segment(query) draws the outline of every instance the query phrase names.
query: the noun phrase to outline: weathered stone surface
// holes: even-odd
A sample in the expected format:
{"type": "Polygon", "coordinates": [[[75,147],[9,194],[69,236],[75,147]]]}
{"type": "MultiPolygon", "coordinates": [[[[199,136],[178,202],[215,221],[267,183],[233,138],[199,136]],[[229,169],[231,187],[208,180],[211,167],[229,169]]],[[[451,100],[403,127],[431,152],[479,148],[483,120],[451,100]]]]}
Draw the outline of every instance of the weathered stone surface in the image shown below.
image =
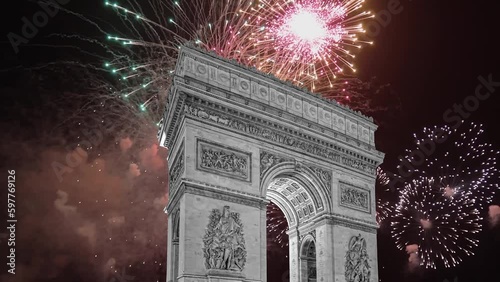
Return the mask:
{"type": "Polygon", "coordinates": [[[348,282],[358,276],[372,282],[378,282],[374,185],[376,168],[383,159],[383,154],[374,148],[374,132],[377,128],[370,119],[334,102],[317,97],[267,76],[191,47],[182,47],[167,106],[158,135],[160,144],[169,148],[170,191],[169,202],[165,210],[169,216],[167,281],[232,281],[266,281],[266,206],[269,201],[275,202],[283,211],[289,223],[290,281],[297,282],[313,278],[317,281],[348,282]],[[355,267],[359,261],[365,264],[364,268],[355,267]]]}

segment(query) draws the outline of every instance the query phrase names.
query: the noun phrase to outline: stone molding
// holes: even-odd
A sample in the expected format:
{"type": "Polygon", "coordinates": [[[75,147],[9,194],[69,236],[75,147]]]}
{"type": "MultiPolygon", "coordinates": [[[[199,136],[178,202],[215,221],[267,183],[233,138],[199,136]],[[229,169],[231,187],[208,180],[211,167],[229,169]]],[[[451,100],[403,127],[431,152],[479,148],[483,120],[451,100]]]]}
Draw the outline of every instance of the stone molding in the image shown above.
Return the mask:
{"type": "Polygon", "coordinates": [[[169,194],[171,195],[175,190],[177,186],[179,180],[181,176],[184,172],[185,165],[184,154],[184,143],[182,143],[177,151],[178,152],[173,162],[172,161],[172,166],[169,170],[169,176],[170,174],[169,183],[169,194]]]}
{"type": "Polygon", "coordinates": [[[373,134],[377,127],[373,123],[373,119],[338,103],[332,100],[325,99],[318,95],[279,80],[270,76],[245,67],[237,63],[230,62],[217,56],[212,55],[205,51],[187,46],[182,46],[179,56],[180,65],[174,73],[178,76],[187,76],[206,83],[212,86],[228,90],[234,93],[285,111],[307,119],[314,123],[322,124],[341,132],[351,131],[351,135],[357,139],[369,143],[373,141],[373,134]]]}
{"type": "Polygon", "coordinates": [[[210,184],[186,178],[183,178],[178,188],[176,189],[174,194],[170,196],[169,202],[166,208],[167,213],[173,209],[184,193],[203,196],[211,198],[235,203],[255,207],[265,210],[269,201],[263,199],[256,195],[239,191],[225,187],[210,184]]]}
{"type": "Polygon", "coordinates": [[[180,122],[184,115],[182,113],[184,106],[186,95],[182,93],[177,93],[177,89],[174,85],[171,92],[174,92],[173,97],[169,97],[168,100],[173,99],[177,101],[170,106],[175,108],[166,111],[164,117],[165,121],[162,128],[160,127],[158,135],[161,139],[163,134],[166,136],[162,143],[160,143],[160,146],[164,145],[163,146],[170,149],[172,145],[175,138],[170,138],[173,136],[177,136],[176,132],[177,133],[180,126],[181,122],[180,122]]]}
{"type": "Polygon", "coordinates": [[[245,152],[219,144],[201,139],[197,139],[197,152],[196,167],[198,170],[236,179],[251,182],[251,177],[252,165],[251,161],[252,157],[251,153],[245,152]]]}
{"type": "Polygon", "coordinates": [[[316,244],[316,231],[317,230],[313,229],[312,230],[305,232],[301,234],[299,234],[298,239],[299,246],[301,246],[303,242],[304,238],[305,238],[310,235],[313,239],[316,244]]]}
{"type": "Polygon", "coordinates": [[[272,128],[252,121],[261,120],[252,116],[244,114],[239,115],[245,119],[235,117],[227,112],[222,113],[214,108],[222,108],[211,103],[192,97],[193,101],[186,102],[184,109],[184,114],[203,121],[208,121],[227,128],[249,134],[253,137],[259,137],[262,139],[283,145],[290,149],[318,157],[337,164],[354,169],[362,173],[374,177],[378,161],[370,159],[357,153],[330,143],[296,131],[292,129],[281,126],[282,130],[278,130],[277,125],[272,128]]]}
{"type": "Polygon", "coordinates": [[[341,206],[371,214],[371,191],[345,182],[339,181],[338,198],[338,202],[339,206],[341,206]]]}
{"type": "Polygon", "coordinates": [[[345,227],[366,232],[368,233],[372,233],[376,234],[379,226],[375,223],[368,221],[362,220],[355,218],[335,213],[331,214],[326,214],[320,217],[316,221],[316,227],[318,227],[325,224],[336,225],[345,227]]]}

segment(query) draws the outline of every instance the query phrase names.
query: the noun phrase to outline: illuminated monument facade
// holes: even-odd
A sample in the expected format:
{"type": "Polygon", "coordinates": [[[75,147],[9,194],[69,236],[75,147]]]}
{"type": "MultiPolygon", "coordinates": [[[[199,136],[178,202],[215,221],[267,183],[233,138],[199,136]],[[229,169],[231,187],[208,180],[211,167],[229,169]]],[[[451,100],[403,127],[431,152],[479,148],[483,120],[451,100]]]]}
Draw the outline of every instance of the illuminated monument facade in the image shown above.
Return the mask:
{"type": "Polygon", "coordinates": [[[373,120],[336,103],[296,88],[271,77],[189,46],[183,46],[180,52],[167,105],[158,136],[161,145],[169,149],[169,202],[165,210],[168,214],[168,236],[167,281],[197,282],[202,281],[226,282],[245,281],[266,281],[266,207],[270,200],[283,210],[289,225],[290,281],[378,282],[375,206],[375,169],[383,161],[383,153],[376,150],[374,140],[375,126],[373,120]]]}

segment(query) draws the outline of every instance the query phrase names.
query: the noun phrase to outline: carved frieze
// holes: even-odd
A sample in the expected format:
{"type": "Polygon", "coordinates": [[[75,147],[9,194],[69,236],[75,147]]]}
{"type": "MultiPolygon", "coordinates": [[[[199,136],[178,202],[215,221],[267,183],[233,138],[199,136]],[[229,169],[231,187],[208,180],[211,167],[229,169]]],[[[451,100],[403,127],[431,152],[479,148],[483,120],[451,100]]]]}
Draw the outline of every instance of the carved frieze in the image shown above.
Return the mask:
{"type": "Polygon", "coordinates": [[[218,209],[213,209],[209,217],[209,222],[203,240],[204,244],[203,253],[204,253],[205,265],[208,270],[217,269],[241,272],[244,268],[247,254],[244,237],[243,229],[243,225],[240,219],[240,214],[235,212],[231,212],[229,206],[224,206],[222,212],[218,209]]]}
{"type": "MultiPolygon", "coordinates": [[[[267,128],[258,124],[249,122],[246,120],[239,119],[226,114],[207,109],[198,105],[185,105],[185,112],[186,114],[210,121],[240,131],[275,142],[279,143],[298,150],[327,159],[331,161],[345,165],[374,176],[376,167],[375,165],[341,153],[332,146],[327,147],[308,141],[303,140],[290,134],[267,128]]],[[[284,130],[293,132],[293,130],[284,130]]],[[[307,137],[304,133],[302,136],[307,137]]]]}
{"type": "Polygon", "coordinates": [[[202,140],[197,140],[197,169],[234,178],[246,181],[251,181],[251,154],[227,147],[202,140]]]}
{"type": "Polygon", "coordinates": [[[263,175],[271,168],[280,163],[286,162],[289,161],[293,161],[293,159],[292,158],[288,158],[276,155],[276,154],[264,151],[260,151],[260,177],[262,178],[263,175]]]}
{"type": "Polygon", "coordinates": [[[346,253],[345,260],[345,276],[346,282],[370,282],[371,270],[367,249],[367,244],[365,239],[360,234],[356,236],[352,236],[348,243],[348,249],[346,253]]]}
{"type": "Polygon", "coordinates": [[[330,192],[331,191],[332,179],[332,172],[315,166],[308,166],[321,181],[322,181],[326,188],[328,188],[330,192]]]}
{"type": "Polygon", "coordinates": [[[370,191],[354,186],[350,184],[339,182],[339,204],[346,207],[362,211],[369,213],[371,212],[371,206],[370,191]]]}

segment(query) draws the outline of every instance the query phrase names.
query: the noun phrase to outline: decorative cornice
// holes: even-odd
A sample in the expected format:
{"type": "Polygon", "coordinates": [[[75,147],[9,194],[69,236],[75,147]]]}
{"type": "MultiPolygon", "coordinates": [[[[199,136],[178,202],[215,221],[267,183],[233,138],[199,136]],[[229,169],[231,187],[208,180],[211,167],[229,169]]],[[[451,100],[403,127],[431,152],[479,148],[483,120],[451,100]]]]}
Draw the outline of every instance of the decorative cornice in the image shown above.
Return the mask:
{"type": "MultiPolygon", "coordinates": [[[[333,99],[328,99],[321,96],[320,94],[311,92],[306,88],[301,88],[289,81],[283,81],[271,74],[262,72],[253,67],[246,66],[234,60],[224,58],[218,55],[213,51],[201,49],[192,42],[186,42],[181,48],[179,58],[183,58],[186,56],[190,56],[195,60],[200,61],[200,58],[214,60],[228,64],[233,67],[249,72],[259,79],[264,81],[269,84],[269,83],[277,85],[284,90],[288,92],[292,92],[301,96],[303,96],[315,102],[344,112],[348,114],[352,114],[365,120],[368,122],[373,123],[373,118],[362,114],[361,112],[353,110],[348,106],[340,104],[333,99]]],[[[176,73],[180,72],[176,69],[176,73]]],[[[375,129],[377,126],[373,124],[375,129]]]]}
{"type": "MultiPolygon", "coordinates": [[[[178,135],[180,123],[184,115],[182,113],[184,106],[186,96],[184,93],[175,93],[173,99],[177,99],[177,101],[169,106],[174,107],[170,112],[167,111],[170,115],[164,117],[165,121],[164,120],[163,128],[160,128],[160,133],[158,133],[159,138],[161,138],[161,131],[165,134],[166,137],[162,144],[159,145],[168,148],[170,148],[173,142],[178,135]]],[[[173,91],[177,92],[177,90],[173,91]]]]}
{"type": "Polygon", "coordinates": [[[170,178],[169,179],[169,195],[172,195],[177,187],[180,178],[184,172],[185,165],[184,154],[184,143],[182,143],[177,151],[178,152],[175,158],[169,171],[170,178]]]}
{"type": "Polygon", "coordinates": [[[271,128],[255,122],[261,119],[249,115],[240,113],[240,117],[236,117],[227,112],[220,112],[212,103],[200,100],[195,97],[190,97],[184,107],[184,114],[189,116],[206,122],[210,122],[227,128],[249,134],[254,137],[256,137],[280,144],[297,151],[320,157],[330,162],[333,162],[348,167],[353,168],[372,177],[375,173],[378,161],[362,156],[358,153],[328,142],[313,137],[308,135],[283,126],[271,128]]]}
{"type": "Polygon", "coordinates": [[[184,193],[198,195],[216,199],[235,203],[255,207],[262,209],[267,207],[268,201],[256,195],[236,190],[221,186],[206,183],[187,178],[182,178],[179,186],[171,196],[167,208],[168,212],[171,208],[170,206],[177,202],[184,193]]]}
{"type": "Polygon", "coordinates": [[[322,216],[315,220],[316,226],[320,226],[324,224],[337,225],[357,230],[359,230],[370,233],[377,233],[378,225],[375,223],[368,221],[362,220],[355,218],[335,213],[331,214],[326,214],[322,216]]]}

